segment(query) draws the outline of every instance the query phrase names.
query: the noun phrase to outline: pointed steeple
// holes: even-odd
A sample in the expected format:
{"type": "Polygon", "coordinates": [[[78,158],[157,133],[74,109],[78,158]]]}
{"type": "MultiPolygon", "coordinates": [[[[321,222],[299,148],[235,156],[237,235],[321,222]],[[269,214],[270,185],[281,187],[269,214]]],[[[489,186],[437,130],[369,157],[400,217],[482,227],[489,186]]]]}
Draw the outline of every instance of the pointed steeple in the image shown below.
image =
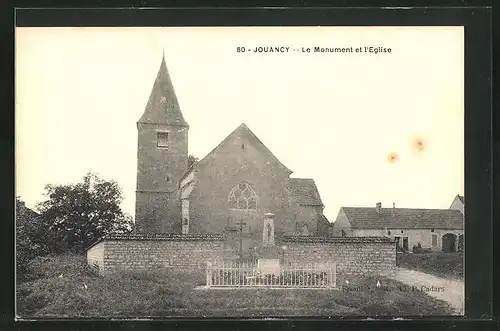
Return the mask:
{"type": "Polygon", "coordinates": [[[138,122],[140,123],[163,124],[168,125],[190,127],[183,118],[175,92],[166,64],[164,53],[164,50],[161,64],[155,81],[145,110],[142,116],[138,122]]]}

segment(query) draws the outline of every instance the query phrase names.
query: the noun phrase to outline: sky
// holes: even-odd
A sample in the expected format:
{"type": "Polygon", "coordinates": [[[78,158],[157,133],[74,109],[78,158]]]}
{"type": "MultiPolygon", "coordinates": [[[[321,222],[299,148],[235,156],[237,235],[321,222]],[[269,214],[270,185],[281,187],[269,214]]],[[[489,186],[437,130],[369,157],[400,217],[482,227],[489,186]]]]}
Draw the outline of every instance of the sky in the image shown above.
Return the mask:
{"type": "Polygon", "coordinates": [[[16,194],[31,207],[44,200],[44,185],[76,183],[90,170],[103,178],[117,181],[123,190],[123,210],[134,216],[137,160],[137,122],[144,110],[164,53],[166,61],[184,117],[189,124],[189,153],[202,159],[241,123],[246,124],[286,167],[293,171],[292,178],[314,178],[325,206],[324,214],[333,222],[341,206],[373,206],[380,201],[383,207],[448,208],[455,196],[464,193],[464,72],[463,27],[367,27],[129,28],[16,28],[16,194]],[[353,47],[353,53],[314,53],[314,47],[353,47]],[[255,53],[247,50],[257,47],[290,47],[287,53],[255,53]],[[391,53],[355,52],[357,47],[390,47],[391,53]],[[237,47],[245,47],[246,52],[237,52],[237,47]]]}

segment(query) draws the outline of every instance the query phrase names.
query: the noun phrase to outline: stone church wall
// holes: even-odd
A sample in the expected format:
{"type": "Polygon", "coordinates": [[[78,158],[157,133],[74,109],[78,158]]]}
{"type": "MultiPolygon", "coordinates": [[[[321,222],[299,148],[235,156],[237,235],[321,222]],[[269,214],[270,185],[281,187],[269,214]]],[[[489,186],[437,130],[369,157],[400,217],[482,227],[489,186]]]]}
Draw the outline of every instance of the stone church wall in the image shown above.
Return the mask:
{"type": "Polygon", "coordinates": [[[333,237],[325,238],[303,237],[288,237],[283,241],[284,251],[283,249],[284,262],[298,265],[312,263],[336,262],[337,268],[337,274],[348,276],[359,276],[371,274],[384,274],[394,272],[396,265],[396,250],[395,242],[389,238],[379,237],[333,237]]]}
{"type": "Polygon", "coordinates": [[[196,184],[190,195],[190,233],[222,233],[228,227],[238,228],[237,223],[243,220],[245,224],[243,232],[248,235],[243,245],[245,249],[254,245],[262,238],[262,220],[265,214],[270,212],[276,215],[275,222],[276,231],[283,231],[281,220],[291,220],[293,215],[297,214],[295,207],[290,205],[290,198],[284,186],[290,172],[271,156],[257,147],[261,145],[247,132],[242,130],[240,135],[234,136],[228,141],[223,142],[223,146],[212,152],[198,163],[197,167],[196,184]],[[248,182],[258,197],[258,207],[252,210],[232,209],[228,203],[228,197],[232,189],[241,182],[248,182]]]}
{"type": "Polygon", "coordinates": [[[222,235],[147,235],[135,234],[133,235],[114,235],[106,237],[100,242],[91,247],[87,252],[88,264],[97,265],[102,273],[120,270],[144,270],[162,268],[173,268],[185,270],[204,270],[206,263],[225,256],[222,235]]]}
{"type": "Polygon", "coordinates": [[[157,233],[181,233],[180,202],[176,197],[176,193],[152,192],[136,192],[136,226],[135,231],[143,233],[148,233],[152,234],[157,233]]]}
{"type": "Polygon", "coordinates": [[[136,201],[136,208],[135,221],[137,225],[136,231],[147,233],[180,233],[180,203],[175,193],[181,178],[187,169],[188,145],[188,128],[175,126],[145,123],[138,123],[137,176],[136,201]],[[168,132],[168,147],[157,147],[157,132],[168,132]]]}

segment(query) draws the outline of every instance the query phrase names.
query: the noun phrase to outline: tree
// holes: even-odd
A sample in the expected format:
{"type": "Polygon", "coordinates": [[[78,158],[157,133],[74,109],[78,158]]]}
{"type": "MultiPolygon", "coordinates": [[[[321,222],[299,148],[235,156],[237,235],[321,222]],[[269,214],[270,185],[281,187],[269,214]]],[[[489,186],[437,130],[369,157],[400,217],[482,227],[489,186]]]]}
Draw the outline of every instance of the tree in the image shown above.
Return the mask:
{"type": "Polygon", "coordinates": [[[51,236],[48,228],[39,214],[25,206],[25,204],[20,197],[16,197],[16,260],[17,278],[19,280],[23,280],[26,273],[26,267],[28,262],[38,256],[44,256],[50,253],[50,246],[51,236]]]}
{"type": "Polygon", "coordinates": [[[44,221],[48,226],[54,238],[51,249],[56,253],[69,251],[82,254],[86,248],[106,234],[113,233],[122,233],[131,231],[133,220],[121,210],[120,205],[123,199],[121,190],[116,182],[103,180],[93,173],[89,173],[84,176],[82,183],[63,185],[46,185],[46,194],[49,199],[39,204],[38,208],[44,221]]]}
{"type": "Polygon", "coordinates": [[[188,169],[193,165],[199,161],[199,158],[196,157],[192,155],[188,155],[188,169]]]}

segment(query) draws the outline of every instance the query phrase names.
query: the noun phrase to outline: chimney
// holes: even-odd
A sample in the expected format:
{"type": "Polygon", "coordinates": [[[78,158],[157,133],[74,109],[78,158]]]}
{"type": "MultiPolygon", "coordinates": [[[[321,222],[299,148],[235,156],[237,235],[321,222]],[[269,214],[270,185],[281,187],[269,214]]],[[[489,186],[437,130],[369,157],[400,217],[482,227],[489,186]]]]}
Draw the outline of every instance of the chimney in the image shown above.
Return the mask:
{"type": "Polygon", "coordinates": [[[381,202],[377,202],[376,204],[376,208],[377,212],[380,212],[381,208],[381,202]]]}
{"type": "Polygon", "coordinates": [[[393,202],[393,208],[395,208],[395,202],[393,202]]]}

